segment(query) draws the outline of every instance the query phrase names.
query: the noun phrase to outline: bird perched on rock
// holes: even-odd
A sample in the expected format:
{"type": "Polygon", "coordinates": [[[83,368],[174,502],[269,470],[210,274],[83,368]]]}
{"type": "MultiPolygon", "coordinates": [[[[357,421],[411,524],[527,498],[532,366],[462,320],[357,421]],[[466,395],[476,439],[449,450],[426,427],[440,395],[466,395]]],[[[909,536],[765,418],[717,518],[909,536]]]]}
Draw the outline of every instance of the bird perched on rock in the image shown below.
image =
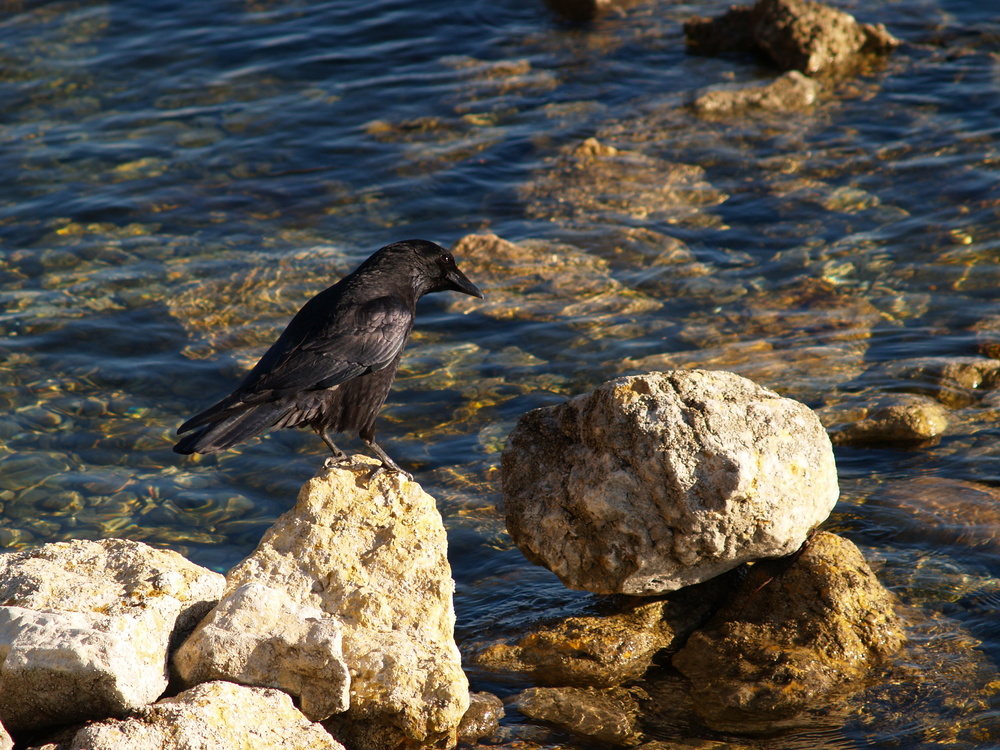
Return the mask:
{"type": "Polygon", "coordinates": [[[173,449],[180,454],[221,452],[271,429],[309,426],[317,432],[333,453],[328,462],[338,463],[347,457],[334,443],[330,434],[352,431],[381,459],[383,467],[409,477],[375,441],[374,423],[394,379],[406,341],[414,325],[416,302],[427,293],[453,290],[483,299],[483,292],[460,271],[448,250],[426,240],[407,240],[387,245],[374,253],[352,273],[308,301],[292,319],[282,334],[230,395],[180,425],[178,434],[194,431],[180,439],[173,449]]]}

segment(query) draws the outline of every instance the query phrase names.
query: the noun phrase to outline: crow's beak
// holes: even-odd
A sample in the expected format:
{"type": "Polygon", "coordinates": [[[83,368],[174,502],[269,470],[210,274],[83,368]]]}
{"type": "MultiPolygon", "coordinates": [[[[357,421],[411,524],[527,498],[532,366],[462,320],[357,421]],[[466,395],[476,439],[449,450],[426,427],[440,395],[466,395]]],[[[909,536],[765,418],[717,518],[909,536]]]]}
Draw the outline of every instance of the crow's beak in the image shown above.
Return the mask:
{"type": "Polygon", "coordinates": [[[484,300],[484,295],[482,291],[465,276],[458,268],[448,272],[446,276],[449,289],[467,294],[484,300]]]}

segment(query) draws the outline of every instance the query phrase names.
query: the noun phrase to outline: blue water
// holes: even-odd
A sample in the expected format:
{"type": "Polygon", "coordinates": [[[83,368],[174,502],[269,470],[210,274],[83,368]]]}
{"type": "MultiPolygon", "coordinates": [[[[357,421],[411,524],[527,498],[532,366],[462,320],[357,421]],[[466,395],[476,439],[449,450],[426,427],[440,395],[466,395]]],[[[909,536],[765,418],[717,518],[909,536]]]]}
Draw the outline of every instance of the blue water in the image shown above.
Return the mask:
{"type": "MultiPolygon", "coordinates": [[[[662,366],[723,366],[819,408],[858,392],[912,390],[912,383],[880,379],[870,368],[915,356],[983,356],[983,331],[1000,310],[1000,8],[981,2],[914,0],[838,3],[864,21],[882,22],[905,43],[881,65],[829,86],[808,112],[702,121],[684,107],[696,91],[715,84],[765,82],[776,74],[758,60],[688,56],[680,25],[690,14],[718,15],[729,3],[645,1],[582,26],[562,21],[540,2],[262,2],[10,2],[0,9],[0,493],[0,546],[15,549],[68,538],[128,537],[176,549],[223,572],[244,556],[322,462],[324,448],[312,434],[286,431],[217,458],[191,460],[171,453],[171,433],[182,420],[226,393],[302,302],[391,240],[422,236],[448,246],[472,231],[570,244],[648,306],[637,312],[563,314],[559,303],[543,308],[522,292],[482,286],[510,315],[436,296],[422,303],[416,334],[379,425],[379,441],[437,497],[449,529],[461,640],[586,608],[590,600],[524,560],[503,531],[497,466],[504,437],[524,411],[582,392],[616,375],[662,366]],[[588,137],[642,155],[654,175],[671,163],[701,168],[685,210],[653,199],[667,178],[641,178],[632,193],[613,184],[560,184],[568,152],[588,137]],[[684,244],[687,262],[659,262],[671,242],[684,244]]],[[[1000,746],[995,693],[1000,636],[992,622],[996,599],[995,508],[958,493],[955,523],[986,529],[975,544],[959,531],[951,542],[898,530],[905,513],[878,498],[924,475],[998,487],[997,412],[990,385],[951,410],[949,431],[931,446],[837,449],[844,498],[829,524],[857,542],[909,607],[914,641],[928,644],[905,657],[938,674],[942,684],[910,713],[917,677],[905,675],[854,700],[858,713],[822,734],[821,746],[1000,746]]],[[[809,733],[766,746],[808,745],[809,733]]]]}

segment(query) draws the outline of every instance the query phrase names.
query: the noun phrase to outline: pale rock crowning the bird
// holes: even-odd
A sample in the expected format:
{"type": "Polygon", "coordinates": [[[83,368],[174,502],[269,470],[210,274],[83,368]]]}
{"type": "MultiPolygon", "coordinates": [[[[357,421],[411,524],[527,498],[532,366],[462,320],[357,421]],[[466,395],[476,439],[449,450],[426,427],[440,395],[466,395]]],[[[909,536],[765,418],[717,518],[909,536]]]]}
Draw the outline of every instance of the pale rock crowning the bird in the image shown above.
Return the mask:
{"type": "Polygon", "coordinates": [[[427,293],[451,290],[482,298],[484,293],[459,270],[450,252],[430,241],[408,240],[386,245],[371,256],[352,273],[308,301],[293,318],[281,335],[231,394],[179,427],[178,434],[196,430],[180,439],[173,449],[180,454],[221,452],[267,430],[311,426],[331,449],[333,463],[347,457],[334,443],[330,434],[352,431],[381,459],[384,468],[407,475],[375,441],[374,424],[395,376],[406,341],[414,325],[416,302],[427,293]]]}

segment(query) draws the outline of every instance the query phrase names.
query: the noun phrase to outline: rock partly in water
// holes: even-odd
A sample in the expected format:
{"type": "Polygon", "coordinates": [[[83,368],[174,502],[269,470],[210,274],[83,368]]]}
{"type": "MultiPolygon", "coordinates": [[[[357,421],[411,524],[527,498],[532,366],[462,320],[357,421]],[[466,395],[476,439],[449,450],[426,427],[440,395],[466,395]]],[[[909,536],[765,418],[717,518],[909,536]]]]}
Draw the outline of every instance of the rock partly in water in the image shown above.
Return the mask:
{"type": "Polygon", "coordinates": [[[565,687],[561,688],[536,687],[525,690],[509,705],[531,719],[554,724],[565,730],[592,740],[613,745],[637,745],[636,719],[639,712],[639,703],[636,690],[619,687],[602,689],[565,687]]]}
{"type": "Polygon", "coordinates": [[[734,7],[718,18],[692,18],[684,26],[689,51],[711,55],[730,53],[744,54],[751,53],[762,54],[782,70],[797,70],[809,75],[825,72],[837,72],[854,66],[866,55],[885,55],[900,44],[883,26],[858,23],[853,16],[824,4],[805,0],[760,0],[753,6],[734,7]]]}
{"type": "Polygon", "coordinates": [[[181,678],[188,686],[221,678],[247,685],[280,688],[298,698],[301,710],[311,720],[320,721],[349,708],[349,672],[342,655],[341,622],[316,608],[296,603],[285,590],[268,587],[259,583],[247,583],[229,591],[174,655],[174,664],[181,678]]]}
{"type": "Polygon", "coordinates": [[[711,728],[721,731],[768,731],[795,724],[812,709],[822,710],[860,688],[864,676],[882,666],[902,645],[904,638],[891,595],[878,581],[854,544],[829,532],[816,534],[802,553],[790,559],[756,563],[732,602],[718,611],[709,626],[693,634],[684,647],[673,657],[673,664],[691,681],[695,710],[711,728]]]}
{"type": "Polygon", "coordinates": [[[128,718],[89,725],[77,733],[68,750],[205,750],[209,748],[252,748],[256,750],[345,750],[320,724],[311,722],[293,706],[290,696],[280,690],[248,687],[220,681],[201,684],[176,696],[140,709],[128,718]]]}
{"type": "Polygon", "coordinates": [[[826,426],[834,445],[865,445],[889,443],[923,443],[939,437],[948,427],[947,410],[938,402],[922,396],[905,394],[893,394],[877,397],[869,401],[850,401],[817,410],[818,415],[826,426]]]}
{"type": "Polygon", "coordinates": [[[129,540],[107,539],[50,544],[28,551],[0,555],[0,638],[0,717],[7,728],[14,732],[123,714],[157,700],[168,685],[168,649],[175,636],[190,629],[218,599],[224,587],[224,577],[193,564],[176,553],[129,540]]]}
{"type": "Polygon", "coordinates": [[[807,407],[731,373],[691,370],[622,377],[563,404],[534,410],[523,416],[508,438],[501,465],[507,527],[516,544],[531,562],[550,568],[568,587],[602,593],[657,594],[709,579],[750,560],[788,555],[798,549],[811,531],[827,518],[838,498],[837,472],[829,439],[815,414],[807,407]]]}
{"type": "Polygon", "coordinates": [[[497,696],[487,692],[470,693],[470,705],[458,727],[458,742],[472,744],[480,739],[494,735],[499,730],[499,722],[505,715],[503,703],[497,696]]]}
{"type": "Polygon", "coordinates": [[[900,381],[905,381],[905,389],[930,396],[952,408],[963,408],[976,402],[982,391],[994,388],[1000,383],[1000,360],[980,357],[920,357],[892,361],[872,367],[864,376],[864,380],[897,388],[901,387],[900,381]]]}
{"type": "Polygon", "coordinates": [[[814,80],[793,69],[768,84],[720,88],[700,93],[691,105],[696,114],[709,117],[756,111],[777,112],[796,111],[806,109],[815,102],[820,90],[820,85],[814,80]]]}
{"type": "MultiPolygon", "coordinates": [[[[227,574],[226,602],[242,587],[253,583],[284,593],[287,611],[306,616],[298,631],[304,645],[314,634],[309,612],[320,611],[322,619],[335,618],[341,622],[343,659],[350,671],[350,709],[328,720],[327,727],[355,749],[455,745],[457,727],[469,705],[468,685],[454,640],[453,582],[447,558],[447,537],[433,498],[414,483],[395,473],[377,472],[379,461],[356,455],[351,462],[322,471],[302,487],[296,506],[281,516],[250,556],[227,574]]],[[[320,693],[332,673],[319,659],[320,671],[300,675],[303,686],[320,693]]],[[[333,666],[337,672],[334,639],[324,632],[333,666]]],[[[301,664],[289,643],[286,667],[301,664]]],[[[239,610],[234,604],[226,618],[239,623],[239,610]]]]}
{"type": "Polygon", "coordinates": [[[653,600],[629,597],[622,601],[607,604],[599,614],[574,616],[530,627],[515,637],[474,645],[468,660],[470,664],[489,672],[524,675],[541,686],[611,687],[640,678],[651,665],[655,655],[663,651],[676,650],[691,632],[703,625],[732,587],[729,577],[723,576],[653,600]]]}

